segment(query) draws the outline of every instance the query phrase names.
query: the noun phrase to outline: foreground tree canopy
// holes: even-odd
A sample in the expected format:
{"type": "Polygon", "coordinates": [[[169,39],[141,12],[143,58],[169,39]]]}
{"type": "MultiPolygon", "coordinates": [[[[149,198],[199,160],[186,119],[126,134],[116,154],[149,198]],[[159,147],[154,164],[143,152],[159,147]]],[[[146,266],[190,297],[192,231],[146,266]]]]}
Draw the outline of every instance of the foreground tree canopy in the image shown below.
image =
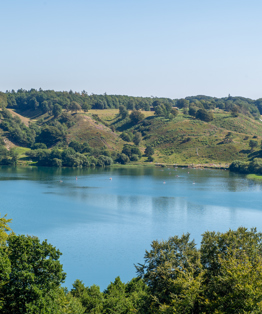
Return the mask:
{"type": "Polygon", "coordinates": [[[186,313],[194,314],[201,313],[207,314],[216,313],[262,313],[262,234],[253,229],[249,230],[242,227],[235,231],[231,230],[225,233],[205,232],[202,237],[201,245],[199,249],[188,234],[172,237],[165,241],[152,241],[151,250],[146,251],[143,264],[136,265],[138,277],[125,284],[117,277],[102,293],[98,286],[85,287],[82,281],[76,280],[71,291],[61,287],[66,276],[59,261],[61,253],[46,241],[40,242],[38,238],[11,233],[7,234],[10,229],[8,225],[10,221],[5,216],[0,219],[0,313],[75,313],[79,314],[90,313],[186,313]]]}

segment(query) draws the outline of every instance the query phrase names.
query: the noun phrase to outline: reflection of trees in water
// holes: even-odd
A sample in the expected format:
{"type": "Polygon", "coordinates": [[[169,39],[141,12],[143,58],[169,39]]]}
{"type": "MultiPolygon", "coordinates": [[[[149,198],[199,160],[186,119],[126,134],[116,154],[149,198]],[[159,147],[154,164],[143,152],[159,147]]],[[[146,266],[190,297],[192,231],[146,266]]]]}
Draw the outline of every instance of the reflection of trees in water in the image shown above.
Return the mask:
{"type": "Polygon", "coordinates": [[[152,214],[153,216],[157,216],[159,220],[166,220],[171,223],[175,223],[176,224],[178,222],[185,221],[187,216],[187,203],[186,199],[178,197],[160,197],[156,198],[152,198],[152,214]]]}

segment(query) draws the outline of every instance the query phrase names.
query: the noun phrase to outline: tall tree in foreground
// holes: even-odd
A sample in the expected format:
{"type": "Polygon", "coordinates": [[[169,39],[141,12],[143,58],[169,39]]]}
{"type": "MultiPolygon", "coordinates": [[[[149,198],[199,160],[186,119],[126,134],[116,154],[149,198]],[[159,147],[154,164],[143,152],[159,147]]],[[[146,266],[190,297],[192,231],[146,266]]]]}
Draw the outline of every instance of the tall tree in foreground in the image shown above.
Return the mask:
{"type": "Polygon", "coordinates": [[[144,264],[138,264],[136,268],[139,275],[149,287],[149,295],[146,306],[147,313],[184,313],[193,314],[204,313],[208,314],[215,313],[262,313],[262,234],[253,229],[249,231],[243,227],[235,231],[230,230],[226,233],[204,232],[200,249],[196,248],[194,241],[189,241],[189,234],[173,237],[166,241],[153,241],[150,251],[146,251],[144,264]]]}
{"type": "Polygon", "coordinates": [[[55,304],[56,290],[65,279],[65,274],[59,261],[61,253],[54,247],[45,240],[41,244],[38,238],[29,236],[10,234],[7,240],[8,252],[8,257],[11,264],[11,269],[9,275],[9,280],[1,287],[1,293],[4,297],[1,313],[5,314],[16,313],[47,313],[55,304]]]}

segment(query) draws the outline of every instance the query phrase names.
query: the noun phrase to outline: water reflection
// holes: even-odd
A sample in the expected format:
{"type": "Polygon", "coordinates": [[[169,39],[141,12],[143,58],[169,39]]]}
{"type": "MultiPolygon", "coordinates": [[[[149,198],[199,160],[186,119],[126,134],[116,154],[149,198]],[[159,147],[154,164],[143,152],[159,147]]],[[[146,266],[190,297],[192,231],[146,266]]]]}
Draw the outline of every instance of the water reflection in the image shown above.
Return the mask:
{"type": "Polygon", "coordinates": [[[224,171],[191,169],[132,168],[84,169],[30,168],[18,167],[14,168],[0,167],[1,209],[2,214],[8,213],[8,217],[13,218],[12,228],[17,233],[34,234],[42,239],[46,238],[63,252],[62,260],[68,276],[67,282],[68,286],[78,277],[88,285],[95,283],[104,287],[118,275],[126,281],[136,274],[132,264],[142,261],[144,251],[154,239],[166,239],[171,236],[190,232],[199,244],[203,232],[207,230],[225,231],[230,228],[234,229],[241,225],[248,227],[256,227],[262,231],[261,200],[261,184],[248,180],[243,176],[224,171]]]}

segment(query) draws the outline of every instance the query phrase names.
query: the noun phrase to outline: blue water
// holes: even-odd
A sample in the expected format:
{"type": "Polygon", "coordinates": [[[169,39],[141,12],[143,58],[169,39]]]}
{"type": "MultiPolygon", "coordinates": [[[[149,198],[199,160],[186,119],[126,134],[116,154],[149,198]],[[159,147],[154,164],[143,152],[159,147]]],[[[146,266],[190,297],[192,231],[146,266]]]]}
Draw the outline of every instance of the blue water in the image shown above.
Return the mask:
{"type": "Polygon", "coordinates": [[[134,265],[143,261],[145,249],[150,249],[150,243],[155,239],[164,240],[171,236],[189,232],[199,245],[201,240],[201,234],[207,230],[224,231],[242,226],[255,227],[262,232],[262,184],[248,180],[243,176],[220,170],[177,169],[173,168],[99,169],[90,170],[43,168],[12,168],[0,167],[0,179],[1,215],[6,214],[13,219],[11,226],[15,233],[34,235],[42,240],[46,239],[63,253],[61,261],[67,274],[66,286],[71,289],[71,285],[76,279],[80,279],[88,286],[95,284],[100,285],[102,290],[119,275],[125,283],[136,275],[134,265]]]}

